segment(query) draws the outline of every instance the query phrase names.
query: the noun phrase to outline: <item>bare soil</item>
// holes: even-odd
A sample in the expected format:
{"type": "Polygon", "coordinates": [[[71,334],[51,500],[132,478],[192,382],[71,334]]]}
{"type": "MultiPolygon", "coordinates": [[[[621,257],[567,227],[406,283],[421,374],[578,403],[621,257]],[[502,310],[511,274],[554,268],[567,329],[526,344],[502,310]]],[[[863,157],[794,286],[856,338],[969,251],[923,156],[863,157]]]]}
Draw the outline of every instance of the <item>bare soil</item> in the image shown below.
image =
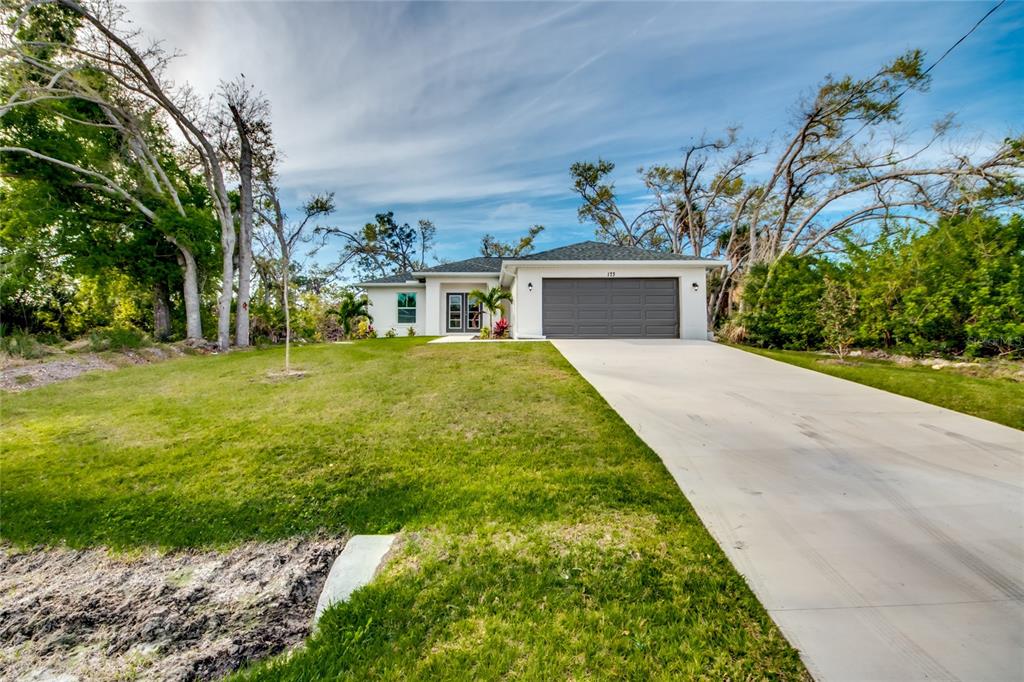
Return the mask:
{"type": "Polygon", "coordinates": [[[162,344],[133,350],[96,352],[67,352],[56,349],[49,355],[42,358],[30,360],[8,357],[0,358],[0,390],[18,392],[68,380],[92,371],[117,369],[121,367],[157,362],[182,356],[186,351],[186,347],[180,344],[162,344]]]}
{"type": "Polygon", "coordinates": [[[180,551],[162,555],[154,551],[132,556],[114,555],[103,549],[79,550],[56,548],[21,551],[0,545],[0,679],[53,680],[202,680],[218,678],[259,659],[285,651],[303,641],[308,634],[317,601],[331,565],[344,546],[346,538],[322,537],[263,543],[249,543],[227,552],[180,551]]]}

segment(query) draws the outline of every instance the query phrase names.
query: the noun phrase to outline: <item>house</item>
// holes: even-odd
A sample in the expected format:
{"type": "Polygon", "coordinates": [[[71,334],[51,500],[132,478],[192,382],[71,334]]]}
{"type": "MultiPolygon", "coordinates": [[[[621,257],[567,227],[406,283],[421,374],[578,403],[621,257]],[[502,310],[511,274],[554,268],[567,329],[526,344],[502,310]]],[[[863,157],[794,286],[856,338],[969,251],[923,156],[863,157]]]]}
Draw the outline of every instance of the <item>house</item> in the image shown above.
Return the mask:
{"type": "Polygon", "coordinates": [[[589,241],[513,258],[477,257],[360,283],[368,294],[375,327],[380,331],[392,329],[404,335],[410,326],[420,335],[473,334],[493,322],[467,292],[501,285],[512,292],[512,302],[505,307],[513,338],[666,338],[707,339],[706,272],[726,264],[720,261],[589,241]]]}

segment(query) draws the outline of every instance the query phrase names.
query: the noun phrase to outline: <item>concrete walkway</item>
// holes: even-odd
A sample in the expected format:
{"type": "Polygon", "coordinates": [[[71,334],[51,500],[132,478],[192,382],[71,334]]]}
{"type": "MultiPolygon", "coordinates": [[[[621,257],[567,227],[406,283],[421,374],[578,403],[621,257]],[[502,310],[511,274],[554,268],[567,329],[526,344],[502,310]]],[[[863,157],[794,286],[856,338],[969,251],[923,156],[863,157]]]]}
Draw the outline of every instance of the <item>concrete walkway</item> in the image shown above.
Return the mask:
{"type": "Polygon", "coordinates": [[[661,457],[689,500],[818,680],[1024,680],[1024,432],[709,342],[560,340],[553,343],[661,457]]]}

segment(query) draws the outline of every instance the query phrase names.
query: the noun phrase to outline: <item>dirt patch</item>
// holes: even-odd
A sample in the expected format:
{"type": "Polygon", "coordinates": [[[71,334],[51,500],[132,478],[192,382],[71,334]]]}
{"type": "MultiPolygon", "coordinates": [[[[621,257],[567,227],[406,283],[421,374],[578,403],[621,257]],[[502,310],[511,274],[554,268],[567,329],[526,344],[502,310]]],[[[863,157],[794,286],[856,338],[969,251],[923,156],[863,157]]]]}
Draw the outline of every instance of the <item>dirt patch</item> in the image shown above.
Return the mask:
{"type": "MultiPolygon", "coordinates": [[[[4,358],[0,363],[0,390],[18,392],[68,380],[92,371],[117,369],[121,367],[153,363],[179,357],[187,352],[199,352],[178,344],[164,344],[139,349],[98,353],[56,351],[44,358],[35,360],[4,358]]],[[[68,348],[75,351],[72,343],[68,348]]]]}
{"type": "Polygon", "coordinates": [[[315,606],[332,563],[344,547],[345,538],[318,538],[247,544],[227,552],[151,552],[132,557],[114,556],[104,550],[43,549],[21,552],[0,546],[0,679],[57,680],[201,680],[218,678],[256,660],[273,655],[299,644],[308,634],[315,606]]]}

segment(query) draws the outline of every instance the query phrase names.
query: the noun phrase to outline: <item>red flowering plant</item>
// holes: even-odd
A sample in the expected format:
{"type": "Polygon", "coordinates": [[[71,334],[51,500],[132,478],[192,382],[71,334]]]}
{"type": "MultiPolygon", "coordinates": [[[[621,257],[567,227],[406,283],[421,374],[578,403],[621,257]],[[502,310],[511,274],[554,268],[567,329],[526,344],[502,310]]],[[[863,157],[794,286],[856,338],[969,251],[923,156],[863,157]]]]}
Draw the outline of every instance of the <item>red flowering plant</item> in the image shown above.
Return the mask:
{"type": "Polygon", "coordinates": [[[501,318],[494,324],[492,338],[507,338],[509,334],[509,323],[507,319],[501,318]]]}

